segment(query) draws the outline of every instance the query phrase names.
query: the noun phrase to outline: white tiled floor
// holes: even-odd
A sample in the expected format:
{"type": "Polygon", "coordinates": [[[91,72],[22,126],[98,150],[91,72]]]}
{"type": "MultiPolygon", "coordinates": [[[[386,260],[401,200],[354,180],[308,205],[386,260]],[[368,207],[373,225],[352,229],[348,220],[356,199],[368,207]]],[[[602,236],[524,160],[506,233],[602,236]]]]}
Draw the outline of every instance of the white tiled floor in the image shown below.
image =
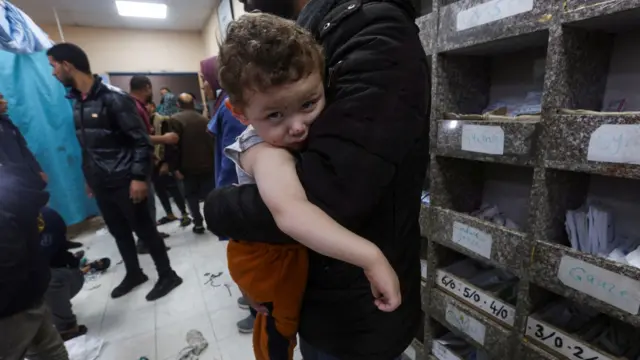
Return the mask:
{"type": "MultiPolygon", "coordinates": [[[[168,232],[172,236],[165,241],[171,248],[169,255],[174,269],[185,280],[183,284],[166,297],[154,302],[146,302],[145,296],[158,278],[150,255],[140,256],[141,265],[151,280],[126,296],[115,300],[110,298],[110,292],[125,275],[124,264],[117,264],[121,259],[113,238],[107,234],[87,234],[77,239],[85,245],[84,249],[89,259],[108,257],[112,259],[112,267],[104,275],[93,281],[86,283],[82,291],[73,299],[74,309],[80,324],[85,324],[89,329],[89,334],[106,340],[99,360],[136,360],[143,356],[153,360],[173,360],[186,345],[186,333],[192,329],[200,330],[209,343],[209,347],[199,359],[206,360],[252,360],[252,336],[239,334],[235,324],[249,313],[239,309],[236,302],[239,295],[238,289],[229,277],[226,267],[226,242],[220,242],[211,234],[198,236],[191,232],[191,228],[181,230],[175,222],[161,227],[161,231],[168,232]],[[220,287],[206,286],[204,273],[224,273],[214,281],[220,287]],[[231,286],[231,297],[226,287],[225,283],[231,286]]],[[[302,358],[296,353],[296,359],[302,358]]]]}

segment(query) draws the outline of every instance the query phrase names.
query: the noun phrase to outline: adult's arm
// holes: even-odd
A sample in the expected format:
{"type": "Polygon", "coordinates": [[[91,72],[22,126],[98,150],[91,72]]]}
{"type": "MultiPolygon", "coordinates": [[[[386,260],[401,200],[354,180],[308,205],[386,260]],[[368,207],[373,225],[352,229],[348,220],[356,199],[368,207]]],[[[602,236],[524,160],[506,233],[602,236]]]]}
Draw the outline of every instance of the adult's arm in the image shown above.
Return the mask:
{"type": "MultiPolygon", "coordinates": [[[[354,13],[348,21],[367,23],[362,27],[337,26],[337,31],[352,32],[339,35],[340,39],[350,39],[345,43],[326,42],[326,53],[334,56],[328,60],[329,74],[328,105],[311,128],[308,147],[298,165],[298,173],[309,200],[347,228],[356,231],[374,210],[384,194],[388,192],[397,167],[423,133],[425,104],[427,96],[425,82],[428,76],[426,60],[418,39],[415,24],[391,3],[375,3],[354,13]],[[423,81],[415,81],[420,76],[426,77],[423,81]]],[[[279,231],[271,215],[261,199],[255,185],[215,190],[208,198],[205,207],[205,215],[211,231],[219,235],[251,241],[279,243],[291,240],[279,231]]]]}
{"type": "Polygon", "coordinates": [[[138,114],[134,100],[125,94],[114,93],[110,105],[110,114],[116,119],[114,120],[124,135],[128,137],[130,144],[134,149],[134,156],[131,168],[131,173],[134,180],[147,181],[151,174],[151,169],[153,149],[149,135],[143,121],[138,114]]]}

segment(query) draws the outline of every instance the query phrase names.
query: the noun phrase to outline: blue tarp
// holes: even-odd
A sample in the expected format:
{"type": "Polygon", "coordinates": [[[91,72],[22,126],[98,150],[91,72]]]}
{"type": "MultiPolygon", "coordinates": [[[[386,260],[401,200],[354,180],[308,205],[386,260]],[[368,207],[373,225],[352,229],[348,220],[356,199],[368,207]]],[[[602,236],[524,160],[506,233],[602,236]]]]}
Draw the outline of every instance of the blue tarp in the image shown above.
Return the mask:
{"type": "Polygon", "coordinates": [[[44,52],[29,54],[14,54],[0,50],[0,91],[9,102],[9,116],[25,137],[29,146],[49,178],[48,190],[51,194],[50,206],[60,212],[67,224],[74,224],[82,221],[89,216],[99,214],[95,202],[86,196],[84,177],[81,170],[81,151],[75,133],[71,104],[65,97],[66,90],[51,74],[51,68],[44,52]]]}
{"type": "Polygon", "coordinates": [[[5,50],[14,53],[19,53],[23,54],[38,52],[45,50],[52,45],[51,41],[47,35],[22,11],[7,1],[0,0],[0,50],[5,50]]]}

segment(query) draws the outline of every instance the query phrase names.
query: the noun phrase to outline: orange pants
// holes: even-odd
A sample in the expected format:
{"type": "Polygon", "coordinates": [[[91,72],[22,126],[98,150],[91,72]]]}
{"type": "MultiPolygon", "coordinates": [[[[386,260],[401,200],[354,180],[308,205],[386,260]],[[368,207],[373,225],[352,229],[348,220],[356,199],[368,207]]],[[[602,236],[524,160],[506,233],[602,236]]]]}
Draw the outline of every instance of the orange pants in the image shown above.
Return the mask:
{"type": "Polygon", "coordinates": [[[296,341],[300,312],[308,274],[308,256],[307,249],[303,246],[298,244],[276,245],[261,243],[250,243],[231,240],[228,244],[227,250],[228,264],[230,275],[247,297],[256,303],[264,305],[269,311],[268,315],[258,314],[254,327],[253,336],[254,353],[256,360],[292,360],[296,341]]]}

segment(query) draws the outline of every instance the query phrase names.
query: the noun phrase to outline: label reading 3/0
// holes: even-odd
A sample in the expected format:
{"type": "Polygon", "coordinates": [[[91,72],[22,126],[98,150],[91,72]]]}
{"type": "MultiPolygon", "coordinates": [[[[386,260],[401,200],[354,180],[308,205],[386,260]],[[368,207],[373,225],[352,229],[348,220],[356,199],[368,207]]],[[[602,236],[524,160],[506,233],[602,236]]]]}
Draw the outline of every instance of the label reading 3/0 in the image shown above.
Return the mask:
{"type": "Polygon", "coordinates": [[[510,325],[514,325],[515,321],[515,308],[485,293],[481,290],[465,283],[442,270],[438,270],[436,282],[438,286],[460,297],[493,317],[510,325]]]}
{"type": "Polygon", "coordinates": [[[535,318],[529,317],[527,320],[526,335],[530,338],[534,339],[542,343],[551,349],[573,360],[614,360],[614,359],[590,348],[584,344],[541,321],[536,320],[535,318]]]}

